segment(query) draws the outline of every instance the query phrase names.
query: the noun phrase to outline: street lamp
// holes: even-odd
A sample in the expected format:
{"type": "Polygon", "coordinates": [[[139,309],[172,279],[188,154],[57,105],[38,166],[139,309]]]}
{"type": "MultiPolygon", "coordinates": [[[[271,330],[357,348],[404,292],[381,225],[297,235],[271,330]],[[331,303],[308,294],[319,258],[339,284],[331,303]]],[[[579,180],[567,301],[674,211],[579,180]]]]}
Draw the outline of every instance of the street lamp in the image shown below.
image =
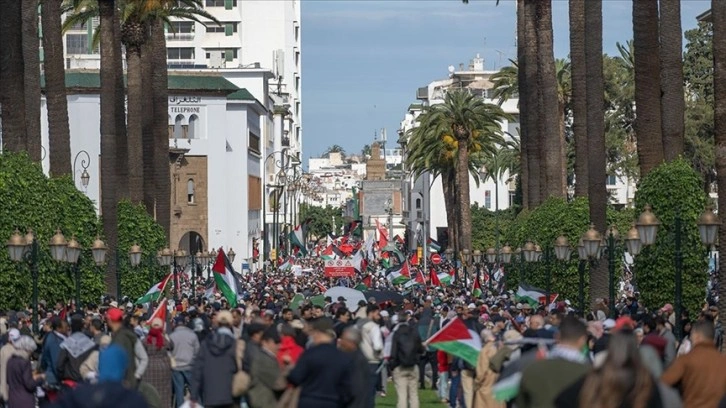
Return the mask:
{"type": "Polygon", "coordinates": [[[81,247],[73,235],[68,243],[67,241],[65,260],[72,265],[75,281],[75,300],[76,308],[80,307],[81,297],[81,279],[79,267],[78,263],[79,257],[81,253],[81,247]]]}
{"type": "Polygon", "coordinates": [[[100,266],[104,265],[106,261],[107,251],[108,249],[103,241],[97,236],[93,244],[91,249],[94,262],[96,266],[100,266]]]}
{"type": "Polygon", "coordinates": [[[33,312],[32,321],[34,334],[38,334],[38,275],[39,246],[35,239],[30,229],[24,238],[17,228],[7,243],[8,251],[11,259],[15,262],[26,261],[29,265],[31,270],[32,282],[32,306],[33,312]]]}
{"type": "Polygon", "coordinates": [[[632,225],[626,236],[625,241],[627,249],[629,254],[634,257],[638,255],[641,251],[642,243],[638,230],[635,225],[632,225]]]}
{"type": "Polygon", "coordinates": [[[643,244],[647,246],[655,243],[657,230],[661,224],[655,215],[652,213],[650,205],[646,205],[644,210],[639,217],[636,226],[638,230],[640,238],[643,244]]]}
{"type": "Polygon", "coordinates": [[[461,253],[463,264],[465,283],[465,285],[468,284],[468,265],[470,264],[471,256],[470,250],[467,248],[463,249],[462,249],[461,253]]]}
{"type": "Polygon", "coordinates": [[[512,248],[507,244],[500,250],[501,260],[502,258],[502,263],[507,264],[511,263],[511,258],[513,253],[512,248]]]}
{"type": "Polygon", "coordinates": [[[79,157],[84,156],[81,160],[81,164],[82,170],[80,178],[83,189],[86,190],[88,186],[90,179],[90,175],[87,170],[90,165],[90,157],[89,153],[85,150],[80,150],[74,158],[73,163],[73,178],[75,182],[77,172],[76,167],[79,157]]]}
{"type": "Polygon", "coordinates": [[[583,236],[579,240],[577,245],[578,259],[578,265],[579,283],[578,287],[579,293],[579,307],[582,317],[584,317],[585,303],[584,285],[585,281],[584,277],[585,267],[587,265],[589,257],[586,250],[584,242],[583,236]]]}
{"type": "Polygon", "coordinates": [[[173,259],[174,291],[173,298],[175,302],[178,301],[179,289],[180,291],[178,276],[179,270],[184,271],[185,268],[188,262],[187,255],[186,251],[181,248],[174,252],[173,259]]]}
{"type": "Polygon", "coordinates": [[[66,260],[66,252],[67,242],[64,236],[58,228],[55,235],[51,239],[49,245],[51,253],[52,258],[57,262],[61,262],[66,260]]]}
{"type": "Polygon", "coordinates": [[[536,248],[534,244],[530,241],[527,241],[522,249],[522,251],[524,254],[525,261],[529,263],[530,262],[534,262],[536,259],[537,254],[536,253],[536,248]]]}
{"type": "Polygon", "coordinates": [[[585,254],[586,254],[588,258],[597,258],[598,256],[600,246],[602,239],[601,235],[595,228],[594,224],[591,224],[589,230],[585,232],[582,238],[582,241],[584,245],[585,254]]]}
{"type": "Polygon", "coordinates": [[[707,246],[712,247],[716,242],[718,229],[721,224],[721,222],[711,208],[707,208],[701,215],[698,222],[699,234],[702,242],[707,246]]]}
{"type": "Polygon", "coordinates": [[[559,236],[555,241],[555,245],[554,246],[555,250],[555,254],[558,260],[563,261],[569,261],[571,253],[569,246],[567,238],[563,236],[559,236]]]}

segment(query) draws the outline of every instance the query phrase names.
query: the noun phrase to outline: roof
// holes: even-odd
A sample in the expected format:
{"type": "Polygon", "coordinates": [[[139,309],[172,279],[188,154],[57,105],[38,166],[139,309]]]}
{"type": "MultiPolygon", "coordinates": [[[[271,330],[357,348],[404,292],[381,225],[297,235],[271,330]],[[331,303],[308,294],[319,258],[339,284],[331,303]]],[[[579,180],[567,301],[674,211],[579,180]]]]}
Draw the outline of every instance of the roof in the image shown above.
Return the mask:
{"type": "Polygon", "coordinates": [[[242,88],[226,96],[230,100],[235,100],[252,101],[256,101],[256,99],[250,92],[243,88],[242,88]]]}
{"type": "Polygon", "coordinates": [[[696,16],[696,20],[698,21],[707,22],[712,22],[712,14],[711,9],[708,10],[696,16]]]}
{"type": "Polygon", "coordinates": [[[408,108],[409,111],[414,110],[420,110],[423,108],[423,104],[417,103],[412,103],[414,104],[410,104],[408,108]]]}
{"type": "MultiPolygon", "coordinates": [[[[225,95],[241,92],[251,96],[245,89],[240,89],[222,76],[217,74],[202,74],[196,73],[192,74],[171,72],[168,76],[168,89],[171,91],[194,91],[202,93],[213,93],[225,95]]],[[[95,70],[74,70],[70,71],[66,71],[65,79],[67,89],[91,89],[95,90],[100,88],[100,78],[99,71],[95,70]]],[[[41,87],[45,87],[45,79],[41,76],[41,87]]]]}

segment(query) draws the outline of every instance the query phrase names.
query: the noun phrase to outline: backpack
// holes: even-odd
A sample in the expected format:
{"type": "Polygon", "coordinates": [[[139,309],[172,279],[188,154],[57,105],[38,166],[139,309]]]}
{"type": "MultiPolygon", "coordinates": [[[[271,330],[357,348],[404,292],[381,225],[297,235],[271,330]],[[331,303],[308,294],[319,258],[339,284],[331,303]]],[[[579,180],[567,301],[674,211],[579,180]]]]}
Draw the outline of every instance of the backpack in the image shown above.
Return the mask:
{"type": "Polygon", "coordinates": [[[397,365],[406,368],[410,368],[418,365],[419,361],[420,353],[422,346],[418,337],[412,328],[407,325],[401,325],[396,331],[394,335],[394,340],[396,343],[396,354],[394,357],[397,363],[397,365]]]}

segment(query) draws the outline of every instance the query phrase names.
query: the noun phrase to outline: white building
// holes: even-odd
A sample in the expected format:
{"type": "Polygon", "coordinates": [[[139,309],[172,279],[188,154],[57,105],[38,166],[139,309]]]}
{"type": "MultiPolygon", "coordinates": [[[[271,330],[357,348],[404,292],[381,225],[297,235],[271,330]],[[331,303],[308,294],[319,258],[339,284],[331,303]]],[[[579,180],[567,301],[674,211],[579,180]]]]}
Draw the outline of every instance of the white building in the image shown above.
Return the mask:
{"type": "MultiPolygon", "coordinates": [[[[236,251],[235,267],[241,270],[241,264],[252,257],[252,240],[260,237],[261,229],[262,194],[261,175],[262,124],[269,121],[270,111],[245,89],[241,89],[217,74],[192,74],[171,71],[169,77],[169,131],[171,186],[171,249],[182,248],[189,253],[220,247],[232,248],[236,251]]],[[[73,169],[76,186],[98,205],[100,201],[100,145],[99,74],[93,71],[68,71],[67,76],[69,122],[71,138],[71,152],[74,158],[73,169]],[[83,188],[80,177],[84,169],[84,160],[90,179],[87,189],[83,188]]],[[[43,99],[41,121],[43,146],[48,147],[48,124],[46,106],[43,99]]],[[[42,163],[45,171],[50,167],[47,154],[42,163]]]]}
{"type": "MultiPolygon", "coordinates": [[[[426,106],[443,103],[446,92],[450,89],[465,89],[482,97],[486,103],[498,104],[498,99],[493,99],[493,84],[489,78],[498,72],[484,70],[484,60],[477,55],[466,68],[461,64],[457,70],[454,66],[449,66],[449,78],[435,81],[417,90],[417,97],[422,103],[411,104],[402,120],[399,132],[404,143],[406,132],[418,125],[416,120],[426,106]]],[[[405,210],[408,215],[409,227],[414,231],[421,228],[419,224],[423,223],[425,218],[429,219],[428,235],[436,240],[447,227],[446,213],[441,182],[441,178],[437,178],[432,182],[422,183],[422,180],[407,180],[407,185],[410,190],[410,198],[404,202],[408,205],[405,210]],[[429,190],[424,193],[425,184],[430,184],[429,190]],[[417,202],[422,204],[417,208],[417,202]]],[[[470,175],[470,201],[493,211],[507,209],[513,204],[516,183],[506,171],[496,182],[490,177],[476,185],[474,178],[470,175]]],[[[607,189],[611,196],[611,202],[617,205],[632,206],[635,190],[634,181],[615,175],[609,175],[607,181],[607,189]]],[[[502,121],[501,126],[506,138],[519,138],[519,121],[518,98],[512,98],[502,103],[501,108],[512,117],[512,121],[502,121]]],[[[419,178],[428,180],[428,176],[419,178]]]]}
{"type": "Polygon", "coordinates": [[[308,159],[308,169],[311,179],[310,179],[316,188],[316,198],[310,204],[323,207],[340,207],[346,204],[348,200],[353,197],[353,188],[359,189],[361,185],[361,181],[365,178],[366,170],[365,163],[357,163],[344,160],[342,154],[337,152],[332,152],[323,157],[308,159]]]}

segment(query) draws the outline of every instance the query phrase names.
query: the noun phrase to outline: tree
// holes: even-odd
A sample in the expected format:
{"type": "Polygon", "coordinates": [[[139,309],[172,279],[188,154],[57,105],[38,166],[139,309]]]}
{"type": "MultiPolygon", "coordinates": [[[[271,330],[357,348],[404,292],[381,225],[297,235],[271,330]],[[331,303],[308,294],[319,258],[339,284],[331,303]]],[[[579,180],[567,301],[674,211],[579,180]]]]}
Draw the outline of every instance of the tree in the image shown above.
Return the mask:
{"type": "Polygon", "coordinates": [[[329,157],[331,152],[332,153],[340,153],[341,157],[344,158],[346,153],[344,148],[339,145],[335,144],[333,145],[328,147],[323,155],[325,157],[329,157]]]}
{"type": "Polygon", "coordinates": [[[43,0],[41,11],[43,32],[44,68],[47,113],[49,125],[48,127],[50,174],[55,176],[71,174],[72,170],[70,140],[70,135],[65,78],[65,68],[63,52],[63,41],[61,25],[61,0],[43,0]]]}
{"type": "Polygon", "coordinates": [[[541,204],[541,180],[539,174],[544,162],[540,152],[540,143],[538,135],[538,106],[539,102],[537,93],[538,53],[536,26],[536,0],[522,0],[522,4],[518,6],[518,64],[523,74],[518,78],[520,101],[520,112],[521,122],[523,158],[526,158],[526,165],[523,165],[523,178],[527,188],[525,208],[533,208],[541,204]],[[519,43],[523,43],[520,54],[519,43]]]}
{"type": "MultiPolygon", "coordinates": [[[[157,21],[151,27],[151,36],[150,47],[152,51],[152,69],[151,86],[153,97],[153,123],[152,128],[153,134],[151,138],[153,149],[153,185],[144,186],[152,189],[150,193],[145,190],[145,197],[154,197],[154,212],[158,223],[164,228],[167,242],[170,238],[171,216],[171,194],[169,156],[168,130],[168,79],[166,47],[166,39],[163,21],[157,21]]],[[[150,202],[146,202],[148,212],[150,202]]],[[[150,167],[145,162],[145,166],[150,167]]]]}
{"type": "Polygon", "coordinates": [[[0,117],[2,117],[2,135],[3,151],[19,152],[27,150],[27,145],[25,100],[25,89],[24,85],[25,65],[23,57],[22,36],[22,25],[21,2],[14,0],[0,0],[0,7],[3,11],[0,20],[0,117]]]}
{"type": "Polygon", "coordinates": [[[682,41],[683,35],[681,25],[680,0],[660,0],[660,52],[661,68],[660,75],[662,98],[661,96],[662,140],[665,161],[673,161],[684,153],[684,115],[685,109],[683,76],[682,41]]]}
{"type": "Polygon", "coordinates": [[[38,32],[38,0],[27,0],[22,2],[22,44],[24,65],[25,111],[25,121],[27,150],[31,158],[36,161],[41,161],[41,132],[40,128],[41,96],[39,48],[40,44],[38,32]]]}
{"type": "Polygon", "coordinates": [[[302,203],[299,209],[300,219],[309,220],[306,228],[308,242],[312,239],[319,239],[324,238],[329,234],[336,234],[333,228],[333,223],[338,231],[345,223],[342,214],[342,208],[329,206],[323,207],[309,205],[302,203]]]}
{"type": "Polygon", "coordinates": [[[569,0],[570,45],[572,101],[571,106],[573,119],[572,128],[575,146],[575,197],[584,197],[588,195],[588,153],[587,137],[586,58],[585,38],[586,34],[585,15],[585,0],[569,0]]]}
{"type": "MultiPolygon", "coordinates": [[[[588,162],[588,182],[589,214],[590,220],[598,230],[604,233],[606,229],[607,213],[606,166],[604,124],[604,85],[602,39],[602,0],[587,0],[584,7],[585,17],[585,43],[586,109],[587,144],[589,153],[588,162]]],[[[591,298],[602,297],[608,293],[608,284],[607,263],[603,262],[591,272],[591,279],[590,292],[591,298]]]]}
{"type": "Polygon", "coordinates": [[[633,15],[635,86],[635,104],[637,108],[637,116],[635,122],[635,130],[638,141],[637,145],[641,176],[645,176],[654,168],[663,162],[664,156],[662,137],[661,102],[660,59],[655,57],[659,55],[658,4],[655,0],[633,0],[633,15]]]}
{"type": "Polygon", "coordinates": [[[503,112],[499,106],[485,103],[481,98],[462,90],[454,90],[447,93],[443,104],[438,104],[431,107],[419,117],[420,126],[413,130],[420,134],[424,134],[422,138],[441,139],[455,149],[452,155],[455,159],[454,166],[456,196],[457,202],[461,204],[459,208],[458,239],[459,249],[471,249],[471,224],[469,188],[470,160],[470,153],[493,154],[496,150],[496,146],[504,143],[501,122],[510,116],[503,112]]]}
{"type": "MultiPolygon", "coordinates": [[[[715,0],[712,3],[713,39],[713,58],[714,124],[715,159],[719,194],[718,201],[719,208],[726,208],[726,159],[726,2],[715,0]]],[[[721,316],[726,315],[726,284],[721,283],[719,287],[719,311],[721,316]]],[[[720,227],[718,239],[722,246],[726,241],[726,228],[720,227]]],[[[724,258],[719,258],[719,270],[726,270],[726,263],[720,262],[724,258]]]]}

